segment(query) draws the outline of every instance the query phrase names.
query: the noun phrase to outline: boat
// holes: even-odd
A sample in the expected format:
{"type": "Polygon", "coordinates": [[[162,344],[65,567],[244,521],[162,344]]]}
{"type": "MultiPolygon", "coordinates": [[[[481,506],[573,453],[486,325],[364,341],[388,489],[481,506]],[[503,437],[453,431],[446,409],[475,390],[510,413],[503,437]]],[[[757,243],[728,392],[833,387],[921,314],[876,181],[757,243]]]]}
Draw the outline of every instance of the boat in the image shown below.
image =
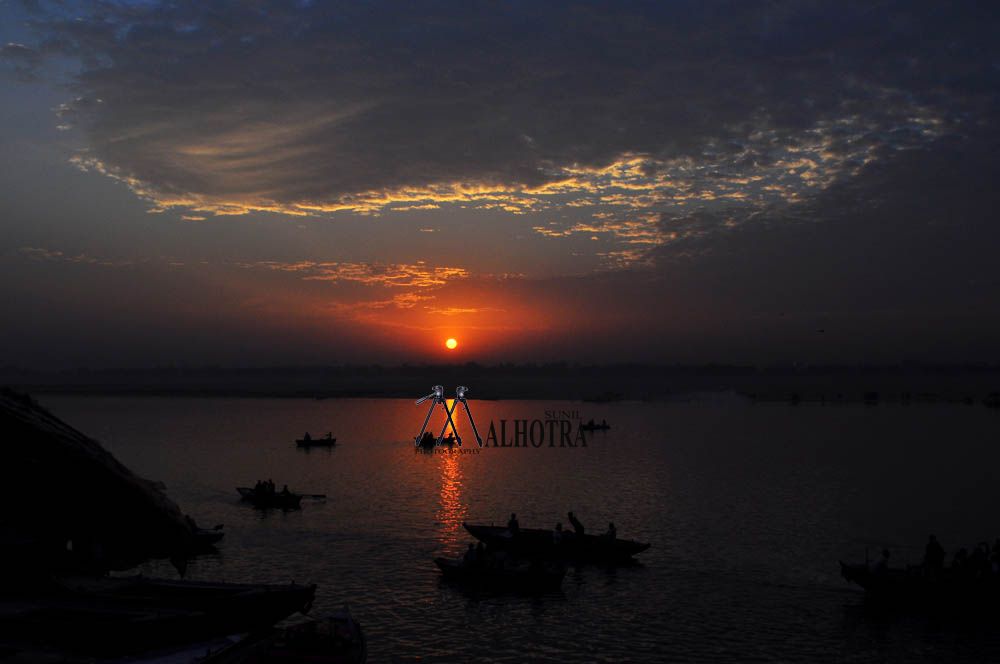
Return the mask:
{"type": "Polygon", "coordinates": [[[276,663],[299,664],[307,663],[324,664],[362,664],[367,661],[367,640],[360,624],[352,616],[349,608],[346,604],[342,610],[325,618],[313,619],[284,628],[278,628],[246,636],[211,652],[205,657],[199,660],[199,664],[223,664],[276,663]]]}
{"type": "Polygon", "coordinates": [[[225,534],[222,530],[223,526],[220,524],[213,529],[208,529],[197,527],[194,530],[193,534],[192,553],[196,554],[203,553],[216,553],[215,545],[223,538],[225,534]]]}
{"type": "Polygon", "coordinates": [[[552,561],[539,558],[531,559],[509,559],[503,567],[493,567],[487,564],[465,565],[462,560],[455,560],[439,557],[433,560],[442,573],[444,579],[471,588],[516,592],[541,592],[558,590],[561,585],[567,569],[565,561],[552,561]]]}
{"type": "Polygon", "coordinates": [[[297,509],[300,505],[303,496],[301,494],[278,492],[266,492],[247,487],[237,487],[237,490],[244,500],[251,503],[255,507],[265,509],[269,508],[292,509],[297,509]]]}
{"type": "Polygon", "coordinates": [[[928,574],[923,566],[908,567],[904,569],[887,569],[876,573],[865,563],[850,564],[840,561],[841,574],[846,580],[862,587],[870,600],[909,609],[932,609],[945,611],[982,610],[995,611],[1000,604],[1000,586],[990,577],[978,579],[970,575],[961,577],[951,569],[944,569],[933,575],[928,574]]]}
{"type": "Polygon", "coordinates": [[[102,657],[119,656],[177,644],[193,643],[216,636],[270,629],[275,623],[295,613],[309,611],[315,595],[315,585],[281,585],[208,583],[141,577],[81,577],[53,577],[50,586],[36,596],[21,602],[0,621],[0,642],[29,648],[41,646],[67,652],[92,654],[102,657]]]}
{"type": "Polygon", "coordinates": [[[337,437],[332,437],[331,433],[326,436],[321,438],[313,438],[309,437],[295,440],[297,447],[332,447],[336,445],[337,437]]]}
{"type": "Polygon", "coordinates": [[[580,424],[579,428],[584,431],[608,430],[612,427],[603,420],[601,424],[597,424],[592,420],[585,424],[583,423],[580,424]]]}
{"type": "Polygon", "coordinates": [[[314,598],[316,586],[295,584],[281,585],[221,583],[149,578],[139,575],[126,577],[78,577],[60,578],[55,581],[61,589],[73,595],[85,597],[90,600],[132,606],[143,606],[201,612],[216,616],[223,622],[255,627],[272,624],[296,612],[308,613],[314,598]]]}
{"type": "Polygon", "coordinates": [[[554,543],[552,530],[538,529],[519,529],[515,536],[508,528],[499,526],[474,525],[462,523],[468,532],[492,549],[502,549],[526,556],[538,556],[583,562],[612,563],[625,563],[631,561],[632,557],[650,548],[651,544],[618,538],[612,539],[602,535],[588,535],[578,536],[572,531],[564,531],[561,544],[554,543]]]}

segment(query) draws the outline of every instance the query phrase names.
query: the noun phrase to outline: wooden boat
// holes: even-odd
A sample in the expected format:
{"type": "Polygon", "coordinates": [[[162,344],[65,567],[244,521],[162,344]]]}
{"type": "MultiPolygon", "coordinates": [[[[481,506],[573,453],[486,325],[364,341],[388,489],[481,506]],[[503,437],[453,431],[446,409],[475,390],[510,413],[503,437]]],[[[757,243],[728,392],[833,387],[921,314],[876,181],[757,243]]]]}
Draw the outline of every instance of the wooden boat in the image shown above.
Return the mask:
{"type": "Polygon", "coordinates": [[[560,587],[567,569],[565,562],[540,559],[508,559],[502,567],[493,567],[486,563],[467,566],[462,561],[438,557],[434,561],[446,580],[462,584],[467,587],[516,592],[540,592],[556,590],[560,587]]]}
{"type": "Polygon", "coordinates": [[[336,445],[337,437],[324,437],[320,438],[296,439],[296,445],[299,447],[331,447],[336,445]]]}
{"type": "Polygon", "coordinates": [[[951,569],[944,569],[933,575],[928,574],[922,566],[899,569],[890,568],[880,572],[873,572],[866,563],[850,564],[840,561],[841,573],[846,580],[864,588],[868,597],[875,601],[909,609],[927,609],[957,612],[972,610],[996,611],[1000,604],[1000,584],[988,574],[985,578],[958,575],[951,569]]]}
{"type": "Polygon", "coordinates": [[[263,509],[271,508],[288,509],[297,509],[300,505],[303,496],[301,494],[277,492],[262,492],[252,488],[246,487],[237,487],[237,490],[244,500],[250,502],[255,507],[263,509]]]}
{"type": "Polygon", "coordinates": [[[193,534],[193,553],[210,553],[215,551],[215,545],[223,538],[225,534],[222,530],[221,524],[212,529],[196,528],[193,534]]]}
{"type": "Polygon", "coordinates": [[[542,556],[559,559],[601,563],[626,563],[635,555],[649,548],[651,544],[617,538],[612,540],[604,536],[586,534],[581,537],[576,535],[573,531],[564,531],[561,543],[557,545],[554,541],[552,530],[534,529],[521,529],[514,536],[506,527],[464,524],[466,530],[489,547],[511,551],[524,556],[542,556]]]}
{"type": "Polygon", "coordinates": [[[147,651],[172,645],[198,642],[215,636],[269,629],[274,623],[300,611],[309,611],[315,594],[315,585],[293,585],[283,586],[208,583],[144,578],[140,576],[124,578],[104,577],[55,578],[47,591],[4,608],[3,618],[0,622],[0,642],[27,648],[43,646],[48,649],[108,657],[147,651]]]}
{"type": "Polygon", "coordinates": [[[318,664],[363,664],[367,659],[367,639],[360,625],[351,614],[346,604],[343,610],[321,619],[313,619],[285,628],[277,628],[252,635],[215,650],[201,660],[199,664],[255,664],[272,663],[295,664],[313,663],[318,664]]]}
{"type": "Polygon", "coordinates": [[[316,585],[290,585],[240,584],[147,578],[140,575],[128,577],[64,578],[56,581],[62,589],[74,595],[119,605],[158,607],[217,614],[221,618],[237,618],[236,622],[250,626],[270,625],[296,612],[308,612],[314,598],[316,585]]]}

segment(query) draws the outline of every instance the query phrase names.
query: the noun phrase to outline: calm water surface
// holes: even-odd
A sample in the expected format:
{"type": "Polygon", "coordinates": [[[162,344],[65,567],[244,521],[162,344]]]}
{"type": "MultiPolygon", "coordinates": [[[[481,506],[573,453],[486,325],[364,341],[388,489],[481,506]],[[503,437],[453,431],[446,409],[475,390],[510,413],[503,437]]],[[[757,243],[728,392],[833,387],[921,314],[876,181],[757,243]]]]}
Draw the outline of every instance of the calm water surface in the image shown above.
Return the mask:
{"type": "MultiPolygon", "coordinates": [[[[226,524],[220,555],[194,560],[187,577],[244,582],[313,582],[318,584],[315,616],[348,602],[369,633],[371,660],[488,661],[1000,662],[1000,632],[995,619],[971,622],[876,614],[864,606],[859,589],[840,579],[837,559],[863,560],[866,547],[891,547],[894,563],[919,562],[927,533],[935,532],[949,551],[1000,536],[1000,446],[1000,412],[960,405],[880,406],[756,405],[728,399],[687,403],[589,403],[510,401],[470,403],[483,436],[492,420],[542,419],[546,410],[576,410],[585,418],[607,419],[615,428],[589,435],[587,448],[487,448],[477,455],[416,455],[412,442],[427,410],[407,400],[329,400],[85,397],[48,395],[41,401],[60,417],[103,443],[134,472],[164,482],[170,496],[203,525],[226,524]],[[573,509],[592,532],[614,520],[621,537],[653,542],[637,566],[614,569],[571,567],[561,592],[539,597],[475,596],[442,582],[432,560],[437,555],[460,555],[469,540],[461,521],[501,524],[515,510],[523,527],[551,527],[573,509]],[[240,502],[234,489],[268,477],[299,492],[328,494],[327,501],[305,501],[299,512],[259,512],[240,502]],[[315,435],[332,430],[339,440],[336,449],[298,450],[293,441],[307,429],[315,435]]],[[[141,570],[147,574],[175,575],[169,565],[154,562],[141,570]]],[[[461,434],[472,436],[466,421],[456,420],[461,434]]]]}

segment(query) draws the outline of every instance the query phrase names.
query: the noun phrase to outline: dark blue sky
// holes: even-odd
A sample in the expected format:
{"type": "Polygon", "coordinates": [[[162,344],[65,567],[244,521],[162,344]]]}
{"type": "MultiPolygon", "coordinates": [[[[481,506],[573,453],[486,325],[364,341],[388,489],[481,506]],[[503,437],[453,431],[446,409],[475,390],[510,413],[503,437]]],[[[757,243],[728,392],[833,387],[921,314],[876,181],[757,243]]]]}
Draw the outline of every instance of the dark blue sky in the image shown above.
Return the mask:
{"type": "Polygon", "coordinates": [[[0,88],[3,299],[9,312],[0,362],[34,366],[455,361],[878,362],[1000,360],[1000,277],[996,249],[998,12],[987,4],[914,2],[398,3],[139,2],[73,3],[0,2],[0,88]],[[447,337],[460,339],[457,351],[444,351],[447,337]]]}

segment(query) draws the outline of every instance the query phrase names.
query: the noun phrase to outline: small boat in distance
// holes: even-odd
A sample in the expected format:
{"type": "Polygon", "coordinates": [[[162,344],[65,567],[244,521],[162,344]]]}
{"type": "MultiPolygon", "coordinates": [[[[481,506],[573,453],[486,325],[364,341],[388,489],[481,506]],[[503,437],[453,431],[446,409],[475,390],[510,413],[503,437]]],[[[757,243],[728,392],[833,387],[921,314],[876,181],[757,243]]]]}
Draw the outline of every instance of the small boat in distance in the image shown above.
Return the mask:
{"type": "Polygon", "coordinates": [[[328,432],[325,437],[319,438],[312,438],[310,434],[307,431],[302,439],[296,439],[296,445],[299,447],[309,447],[320,446],[331,447],[336,445],[337,438],[332,436],[332,432],[328,432]]]}
{"type": "Polygon", "coordinates": [[[592,419],[587,423],[581,423],[579,428],[585,431],[608,430],[612,427],[604,419],[600,424],[594,423],[596,422],[592,419]]]}
{"type": "Polygon", "coordinates": [[[251,503],[254,507],[262,509],[274,508],[285,509],[295,509],[299,508],[303,495],[292,493],[263,491],[255,488],[245,487],[237,487],[238,492],[244,500],[251,503]]]}

